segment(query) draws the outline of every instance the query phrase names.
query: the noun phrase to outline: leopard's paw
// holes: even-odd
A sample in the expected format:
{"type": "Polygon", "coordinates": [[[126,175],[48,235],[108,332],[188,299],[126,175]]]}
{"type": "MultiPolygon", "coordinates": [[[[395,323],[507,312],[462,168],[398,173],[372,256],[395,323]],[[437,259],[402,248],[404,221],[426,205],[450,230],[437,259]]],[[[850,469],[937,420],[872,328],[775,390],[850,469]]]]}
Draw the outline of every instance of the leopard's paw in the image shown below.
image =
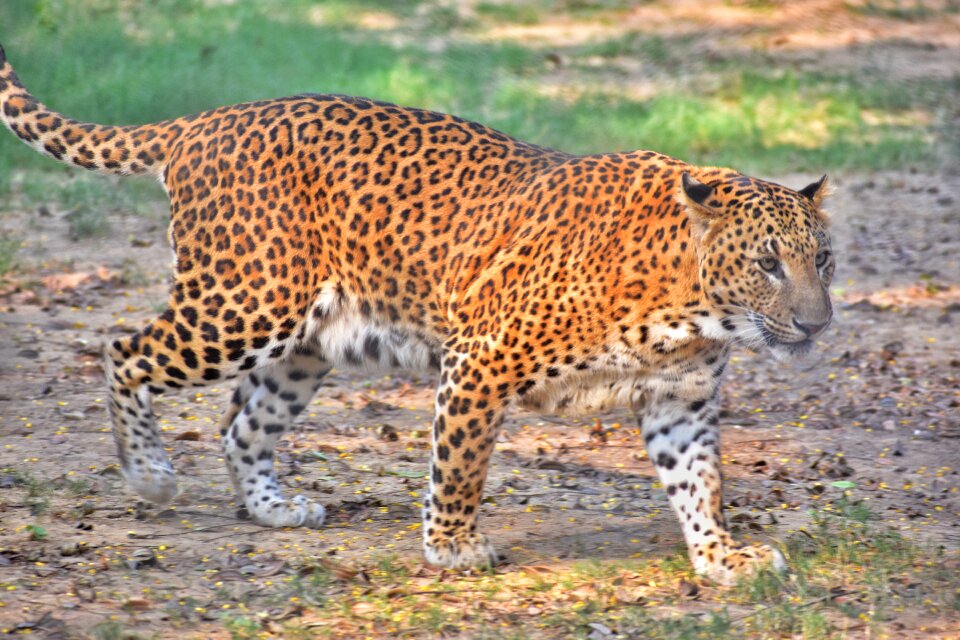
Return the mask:
{"type": "Polygon", "coordinates": [[[454,569],[462,569],[493,566],[499,562],[499,558],[492,544],[485,535],[477,533],[466,533],[455,535],[449,538],[443,538],[435,540],[424,540],[424,553],[427,564],[454,569]]]}
{"type": "Polygon", "coordinates": [[[786,563],[781,553],[768,545],[756,544],[758,545],[746,545],[729,551],[716,562],[698,567],[696,571],[721,585],[728,586],[735,585],[740,578],[749,576],[762,569],[767,568],[782,572],[786,570],[786,563]]]}
{"type": "Polygon", "coordinates": [[[121,469],[128,487],[145,500],[158,505],[164,505],[170,502],[177,494],[177,483],[175,473],[170,463],[137,460],[127,468],[121,469]]]}
{"type": "Polygon", "coordinates": [[[325,510],[323,506],[301,495],[297,495],[290,499],[279,499],[263,504],[256,504],[252,508],[248,506],[248,510],[253,520],[262,525],[275,528],[290,527],[296,527],[319,528],[325,520],[325,510]]]}

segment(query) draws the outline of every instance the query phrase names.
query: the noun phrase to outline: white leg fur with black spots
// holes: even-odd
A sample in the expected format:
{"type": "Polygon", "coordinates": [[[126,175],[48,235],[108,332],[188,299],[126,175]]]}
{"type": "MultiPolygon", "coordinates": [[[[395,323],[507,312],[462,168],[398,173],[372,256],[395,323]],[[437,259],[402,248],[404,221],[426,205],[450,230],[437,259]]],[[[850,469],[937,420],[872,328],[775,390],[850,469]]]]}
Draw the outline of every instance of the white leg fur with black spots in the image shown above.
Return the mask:
{"type": "Polygon", "coordinates": [[[271,527],[305,526],[315,528],[322,524],[325,514],[323,506],[300,496],[285,500],[280,490],[274,467],[274,447],[279,437],[312,399],[321,379],[332,367],[317,355],[296,353],[283,360],[250,374],[237,388],[221,429],[223,449],[232,480],[250,515],[256,522],[271,527]]]}
{"type": "Polygon", "coordinates": [[[429,564],[458,569],[496,564],[499,557],[487,536],[477,531],[479,510],[490,460],[505,411],[504,403],[492,393],[471,396],[463,391],[479,365],[469,357],[448,354],[442,370],[436,398],[429,490],[423,508],[423,544],[425,558],[429,564]]]}
{"type": "Polygon", "coordinates": [[[142,384],[132,387],[124,384],[114,375],[117,361],[123,359],[116,345],[108,345],[106,349],[105,368],[106,378],[111,387],[111,398],[110,409],[113,426],[113,433],[121,465],[121,470],[128,487],[146,500],[161,505],[169,503],[177,494],[177,485],[175,472],[164,449],[152,410],[151,395],[147,386],[142,384]]]}
{"type": "Polygon", "coordinates": [[[668,494],[672,506],[681,524],[691,560],[697,573],[704,575],[721,584],[734,584],[740,576],[748,574],[765,565],[783,570],[785,563],[780,553],[767,545],[745,545],[735,541],[726,528],[722,511],[722,492],[716,400],[705,399],[692,401],[662,400],[650,406],[642,415],[642,429],[649,455],[668,494]]]}

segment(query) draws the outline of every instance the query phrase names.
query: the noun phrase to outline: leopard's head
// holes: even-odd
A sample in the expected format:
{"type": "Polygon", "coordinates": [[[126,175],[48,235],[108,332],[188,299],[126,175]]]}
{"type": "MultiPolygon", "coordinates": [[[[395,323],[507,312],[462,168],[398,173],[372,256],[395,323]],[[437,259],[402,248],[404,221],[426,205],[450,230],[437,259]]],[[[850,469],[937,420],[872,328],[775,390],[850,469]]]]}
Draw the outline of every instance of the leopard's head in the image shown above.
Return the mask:
{"type": "Polygon", "coordinates": [[[829,190],[826,176],[797,192],[776,184],[737,175],[703,183],[684,173],[678,195],[687,212],[698,257],[700,285],[710,303],[735,329],[736,337],[747,343],[767,344],[778,358],[804,354],[832,320],[832,308],[828,291],[835,265],[822,204],[829,190]]]}

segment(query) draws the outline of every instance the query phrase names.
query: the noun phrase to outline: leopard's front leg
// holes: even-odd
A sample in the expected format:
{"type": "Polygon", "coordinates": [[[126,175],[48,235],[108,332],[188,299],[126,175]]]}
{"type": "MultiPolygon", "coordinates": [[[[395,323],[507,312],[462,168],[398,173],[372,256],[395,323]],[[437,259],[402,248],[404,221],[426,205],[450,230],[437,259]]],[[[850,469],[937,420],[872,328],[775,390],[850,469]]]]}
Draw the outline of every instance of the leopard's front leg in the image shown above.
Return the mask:
{"type": "Polygon", "coordinates": [[[424,503],[423,514],[424,554],[428,564],[458,569],[496,564],[498,557],[493,546],[485,535],[477,531],[477,519],[490,459],[503,418],[505,402],[495,387],[481,372],[482,364],[460,354],[445,357],[436,398],[429,492],[424,503]]]}
{"type": "Polygon", "coordinates": [[[691,560],[696,572],[724,585],[735,584],[739,577],[752,573],[761,566],[771,566],[779,570],[786,568],[782,554],[766,544],[746,545],[735,541],[726,528],[722,508],[721,478],[717,403],[715,399],[681,400],[664,398],[652,403],[642,415],[642,431],[650,458],[653,462],[681,524],[691,560]]]}

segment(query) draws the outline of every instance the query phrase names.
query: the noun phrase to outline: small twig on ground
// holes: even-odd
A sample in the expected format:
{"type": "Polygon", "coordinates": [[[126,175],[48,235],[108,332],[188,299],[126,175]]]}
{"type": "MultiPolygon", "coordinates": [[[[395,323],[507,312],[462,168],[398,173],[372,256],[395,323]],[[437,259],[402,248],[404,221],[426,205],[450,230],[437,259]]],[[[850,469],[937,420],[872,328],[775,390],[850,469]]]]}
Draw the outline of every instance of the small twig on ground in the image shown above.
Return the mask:
{"type": "MultiPolygon", "coordinates": [[[[128,538],[135,539],[152,539],[162,537],[181,536],[224,528],[230,526],[235,526],[243,523],[240,521],[190,529],[185,531],[179,531],[167,533],[142,533],[131,532],[127,534],[128,538]]],[[[232,532],[236,535],[241,535],[247,533],[255,533],[261,531],[272,531],[273,529],[261,527],[245,532],[232,532]]]]}

